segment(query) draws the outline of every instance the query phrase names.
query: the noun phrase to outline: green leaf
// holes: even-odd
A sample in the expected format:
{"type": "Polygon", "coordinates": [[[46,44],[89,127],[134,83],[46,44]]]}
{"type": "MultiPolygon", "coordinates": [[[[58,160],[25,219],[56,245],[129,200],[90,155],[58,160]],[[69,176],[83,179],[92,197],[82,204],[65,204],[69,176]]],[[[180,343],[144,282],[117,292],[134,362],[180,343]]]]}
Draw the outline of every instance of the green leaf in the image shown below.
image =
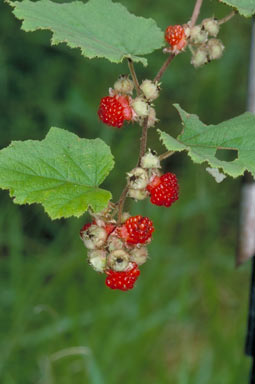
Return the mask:
{"type": "Polygon", "coordinates": [[[105,58],[113,62],[118,63],[122,62],[124,58],[130,58],[136,62],[141,62],[147,66],[147,60],[139,55],[148,54],[160,48],[164,45],[164,34],[157,26],[154,20],[138,17],[128,12],[126,8],[120,4],[114,3],[110,0],[91,0],[85,4],[81,2],[77,1],[70,3],[59,4],[46,0],[34,2],[27,0],[13,2],[9,0],[7,0],[14,8],[13,12],[18,19],[23,20],[22,29],[27,32],[42,29],[48,29],[53,33],[51,43],[54,45],[61,43],[65,43],[72,48],[80,48],[83,55],[89,58],[100,57],[105,58]]]}
{"type": "Polygon", "coordinates": [[[255,0],[219,0],[219,1],[228,5],[235,8],[240,14],[246,17],[250,17],[255,14],[255,0]]]}
{"type": "Polygon", "coordinates": [[[175,105],[181,117],[183,126],[183,132],[175,139],[166,133],[158,130],[161,139],[163,143],[169,151],[187,151],[191,159],[196,163],[200,164],[206,162],[213,168],[220,168],[227,174],[233,177],[237,177],[243,174],[245,170],[250,171],[254,176],[255,172],[255,116],[248,112],[229,120],[216,125],[206,125],[200,121],[197,116],[186,113],[179,105],[175,105]],[[234,150],[238,151],[238,157],[232,161],[224,161],[220,160],[215,156],[218,149],[229,150],[234,150]]]}
{"type": "Polygon", "coordinates": [[[81,139],[73,133],[57,128],[51,128],[45,139],[41,141],[36,141],[12,142],[7,148],[0,150],[0,188],[10,190],[10,196],[15,197],[14,202],[18,204],[24,204],[41,203],[52,219],[74,216],[79,217],[90,207],[96,212],[104,209],[111,198],[111,193],[98,187],[103,181],[113,167],[114,161],[109,147],[100,139],[93,140],[81,139]]]}

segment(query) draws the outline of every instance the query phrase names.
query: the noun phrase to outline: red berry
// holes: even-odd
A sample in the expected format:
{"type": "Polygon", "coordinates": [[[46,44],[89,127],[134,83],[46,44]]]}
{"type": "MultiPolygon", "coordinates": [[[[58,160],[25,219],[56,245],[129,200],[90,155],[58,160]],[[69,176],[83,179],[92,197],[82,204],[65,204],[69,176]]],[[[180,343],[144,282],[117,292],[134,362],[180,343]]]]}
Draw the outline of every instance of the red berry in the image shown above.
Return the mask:
{"type": "Polygon", "coordinates": [[[186,39],[185,32],[184,28],[180,25],[176,25],[172,26],[168,26],[165,31],[165,40],[170,44],[174,51],[175,50],[182,50],[186,45],[187,44],[186,39]]]}
{"type": "Polygon", "coordinates": [[[151,239],[152,234],[154,230],[154,227],[152,222],[149,218],[140,216],[141,215],[136,215],[138,216],[131,217],[128,219],[126,221],[120,228],[118,232],[120,237],[130,244],[137,244],[141,243],[141,244],[145,243],[151,239]]]}
{"type": "Polygon", "coordinates": [[[130,266],[128,270],[124,271],[115,271],[111,269],[106,272],[107,276],[108,275],[105,282],[108,287],[112,289],[118,289],[124,291],[126,291],[132,289],[136,281],[140,274],[140,270],[138,268],[136,263],[130,263],[130,266]]]}
{"type": "Polygon", "coordinates": [[[153,179],[151,183],[147,185],[147,189],[151,196],[151,203],[160,206],[170,207],[172,203],[179,199],[179,188],[177,179],[175,174],[171,173],[166,173],[160,177],[156,176],[153,179]]]}
{"type": "Polygon", "coordinates": [[[124,125],[124,120],[132,120],[132,111],[129,105],[129,99],[124,96],[120,96],[114,95],[116,96],[108,96],[101,99],[100,105],[98,111],[98,115],[101,120],[106,124],[115,127],[120,128],[124,125]]]}
{"type": "Polygon", "coordinates": [[[108,236],[113,232],[116,227],[116,225],[110,223],[106,223],[105,228],[104,228],[107,233],[108,236]]]}

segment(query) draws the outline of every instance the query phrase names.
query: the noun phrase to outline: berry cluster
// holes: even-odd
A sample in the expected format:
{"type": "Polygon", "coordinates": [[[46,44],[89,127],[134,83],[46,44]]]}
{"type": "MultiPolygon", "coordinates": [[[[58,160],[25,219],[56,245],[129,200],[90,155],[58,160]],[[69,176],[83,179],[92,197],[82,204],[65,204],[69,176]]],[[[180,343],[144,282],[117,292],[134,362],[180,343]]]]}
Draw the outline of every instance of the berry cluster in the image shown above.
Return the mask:
{"type": "Polygon", "coordinates": [[[81,239],[88,251],[88,259],[89,263],[97,272],[106,273],[106,285],[112,289],[117,289],[125,291],[133,288],[136,281],[140,274],[139,266],[146,262],[148,255],[146,245],[150,242],[154,227],[152,222],[148,217],[136,216],[127,218],[121,225],[117,225],[115,221],[107,222],[101,219],[84,225],[80,232],[81,239]]]}
{"type": "Polygon", "coordinates": [[[220,29],[219,22],[213,18],[207,18],[199,25],[191,27],[187,24],[183,26],[180,25],[168,26],[165,31],[165,40],[170,45],[169,52],[176,54],[185,49],[188,45],[192,53],[192,57],[191,64],[197,67],[201,66],[213,60],[219,59],[222,55],[224,48],[223,44],[220,39],[216,39],[220,29]]]}
{"type": "Polygon", "coordinates": [[[160,164],[158,157],[152,152],[150,151],[145,154],[141,160],[141,166],[133,169],[132,171],[128,173],[128,184],[129,186],[128,195],[136,200],[142,200],[149,196],[151,203],[160,206],[170,207],[179,197],[179,188],[176,175],[172,173],[161,174],[159,170],[160,164]]]}
{"type": "Polygon", "coordinates": [[[134,86],[134,82],[125,75],[121,75],[119,79],[114,84],[114,88],[109,88],[109,96],[104,97],[101,99],[98,111],[98,115],[101,121],[106,124],[117,128],[121,128],[125,121],[132,122],[138,122],[141,126],[145,118],[148,118],[148,127],[153,127],[157,121],[155,110],[151,102],[159,96],[159,84],[147,79],[142,82],[140,86],[141,95],[140,95],[133,99],[132,97],[134,86]]]}

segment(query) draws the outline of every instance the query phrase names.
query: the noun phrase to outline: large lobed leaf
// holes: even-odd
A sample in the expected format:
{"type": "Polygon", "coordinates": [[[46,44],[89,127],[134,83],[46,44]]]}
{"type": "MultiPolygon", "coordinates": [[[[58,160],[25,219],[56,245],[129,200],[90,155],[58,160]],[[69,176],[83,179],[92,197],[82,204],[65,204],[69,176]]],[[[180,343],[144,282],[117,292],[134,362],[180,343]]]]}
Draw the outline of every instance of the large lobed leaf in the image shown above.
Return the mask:
{"type": "Polygon", "coordinates": [[[160,137],[163,143],[169,151],[187,151],[193,161],[200,164],[206,162],[213,168],[221,168],[227,174],[233,177],[237,177],[243,174],[245,170],[250,171],[254,177],[255,173],[255,116],[248,112],[229,120],[216,125],[206,125],[200,121],[197,116],[186,113],[179,105],[175,105],[181,117],[183,126],[183,132],[175,139],[166,133],[159,130],[160,137]],[[238,158],[230,162],[217,159],[216,154],[217,149],[234,150],[238,150],[238,158]]]}
{"type": "Polygon", "coordinates": [[[41,141],[30,140],[22,142],[12,142],[7,148],[0,150],[0,188],[10,190],[10,196],[15,197],[14,202],[18,204],[24,204],[41,203],[52,219],[74,216],[79,217],[90,206],[95,212],[104,209],[111,197],[111,193],[98,187],[103,181],[113,167],[114,161],[109,147],[100,139],[93,140],[81,139],[73,133],[57,128],[51,128],[45,139],[41,141]]]}
{"type": "Polygon", "coordinates": [[[228,5],[235,8],[240,14],[246,17],[250,17],[255,14],[255,0],[219,0],[219,1],[228,5]]]}
{"type": "Polygon", "coordinates": [[[139,55],[148,54],[164,45],[164,37],[163,33],[157,26],[154,20],[138,17],[128,12],[126,8],[120,4],[114,3],[110,0],[91,0],[85,4],[81,2],[77,1],[70,3],[59,4],[48,0],[43,0],[35,2],[27,0],[12,2],[11,0],[7,0],[14,8],[13,12],[18,19],[23,20],[22,29],[26,31],[34,31],[40,29],[47,29],[53,32],[51,43],[54,44],[65,43],[72,48],[80,48],[83,55],[89,58],[99,57],[103,57],[113,62],[119,63],[126,57],[132,58],[135,62],[141,62],[147,66],[147,60],[139,55]]]}

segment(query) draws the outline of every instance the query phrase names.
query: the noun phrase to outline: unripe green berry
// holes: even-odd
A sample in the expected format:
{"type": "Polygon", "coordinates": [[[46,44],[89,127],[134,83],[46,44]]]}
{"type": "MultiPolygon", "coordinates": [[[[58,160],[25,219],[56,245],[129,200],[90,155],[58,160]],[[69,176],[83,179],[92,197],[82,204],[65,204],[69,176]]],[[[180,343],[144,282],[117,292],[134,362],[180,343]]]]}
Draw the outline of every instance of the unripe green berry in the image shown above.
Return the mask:
{"type": "Polygon", "coordinates": [[[159,88],[158,84],[153,82],[153,81],[147,79],[143,81],[140,87],[143,93],[147,100],[155,100],[159,95],[159,88]]]}
{"type": "Polygon", "coordinates": [[[118,237],[113,234],[112,234],[108,237],[107,242],[107,250],[110,252],[117,250],[122,249],[124,245],[123,244],[122,240],[118,237]]]}
{"type": "Polygon", "coordinates": [[[128,220],[131,216],[129,212],[128,212],[123,212],[121,218],[121,223],[125,223],[127,219],[128,220]]]}
{"type": "Polygon", "coordinates": [[[146,187],[148,183],[148,175],[146,171],[142,168],[140,167],[136,167],[138,168],[135,168],[131,171],[127,173],[128,177],[128,183],[130,188],[138,190],[146,188],[146,187]]]}
{"type": "Polygon", "coordinates": [[[117,250],[116,250],[110,253],[107,258],[107,263],[110,268],[116,271],[123,271],[127,269],[129,264],[129,254],[123,250],[121,249],[117,250]]]}
{"type": "Polygon", "coordinates": [[[138,265],[142,265],[143,264],[147,261],[148,255],[148,251],[146,247],[144,247],[138,248],[138,247],[134,249],[130,252],[130,260],[138,265]]]}
{"type": "Polygon", "coordinates": [[[147,102],[145,101],[143,97],[138,97],[134,99],[132,103],[132,107],[137,115],[139,117],[144,118],[148,116],[149,112],[149,106],[147,102]]]}
{"type": "Polygon", "coordinates": [[[160,162],[158,156],[151,151],[149,151],[142,157],[141,162],[141,167],[147,169],[156,168],[160,168],[160,162]]]}
{"type": "Polygon", "coordinates": [[[212,18],[206,18],[208,19],[204,19],[202,24],[206,32],[208,32],[208,35],[211,36],[216,37],[218,35],[220,27],[218,21],[216,19],[212,18]]]}
{"type": "Polygon", "coordinates": [[[148,194],[146,190],[142,189],[138,190],[136,189],[131,189],[131,187],[128,191],[128,196],[136,200],[145,200],[143,199],[147,198],[148,194]]]}
{"type": "Polygon", "coordinates": [[[150,106],[149,109],[148,120],[147,124],[148,128],[154,127],[157,122],[159,121],[156,117],[156,112],[154,108],[150,106]]]}
{"type": "Polygon", "coordinates": [[[216,39],[210,39],[207,44],[209,58],[210,60],[214,60],[218,59],[222,56],[224,48],[224,46],[220,40],[216,39]]]}
{"type": "Polygon", "coordinates": [[[207,63],[208,61],[208,50],[204,47],[200,47],[202,48],[198,48],[194,53],[192,57],[191,64],[195,66],[196,68],[201,66],[207,63]]]}
{"type": "Polygon", "coordinates": [[[207,41],[208,37],[208,33],[204,30],[201,29],[203,28],[199,25],[191,28],[190,33],[190,39],[193,43],[197,44],[201,44],[207,41]]]}
{"type": "Polygon", "coordinates": [[[84,243],[85,247],[92,250],[93,249],[101,248],[104,244],[107,238],[107,233],[104,228],[100,227],[96,225],[91,225],[82,235],[82,239],[84,243]]]}
{"type": "Polygon", "coordinates": [[[129,77],[128,75],[120,75],[118,79],[114,84],[114,89],[119,93],[128,94],[132,95],[134,87],[134,83],[133,82],[129,77]]]}
{"type": "Polygon", "coordinates": [[[88,252],[88,261],[95,271],[103,273],[106,267],[106,252],[103,250],[92,250],[88,252]]]}

